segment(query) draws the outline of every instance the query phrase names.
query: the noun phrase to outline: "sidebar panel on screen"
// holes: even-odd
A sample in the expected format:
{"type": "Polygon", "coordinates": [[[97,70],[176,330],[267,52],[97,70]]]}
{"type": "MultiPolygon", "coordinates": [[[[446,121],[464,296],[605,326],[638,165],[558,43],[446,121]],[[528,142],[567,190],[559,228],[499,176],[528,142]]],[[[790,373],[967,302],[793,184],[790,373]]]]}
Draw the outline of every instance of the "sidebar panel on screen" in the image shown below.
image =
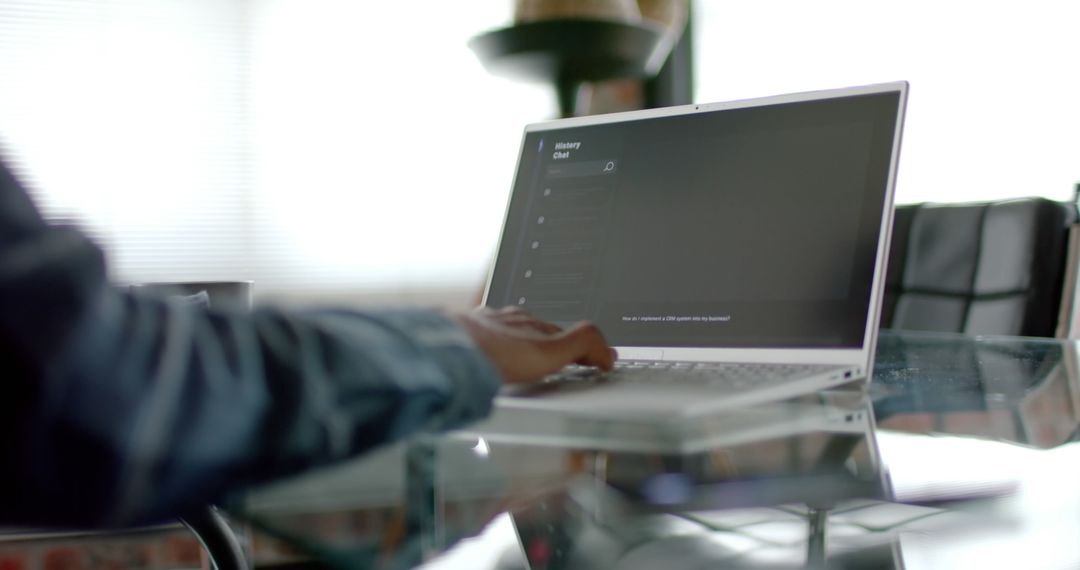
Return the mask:
{"type": "Polygon", "coordinates": [[[537,149],[529,164],[528,191],[516,195],[526,203],[512,203],[508,224],[513,224],[515,239],[502,245],[515,249],[510,275],[496,276],[510,279],[502,290],[506,292],[501,304],[524,306],[537,315],[554,322],[568,322],[586,318],[590,310],[588,305],[596,284],[596,257],[601,254],[607,237],[615,191],[620,173],[620,142],[602,141],[585,136],[580,130],[566,133],[548,132],[526,139],[527,148],[537,149]]]}

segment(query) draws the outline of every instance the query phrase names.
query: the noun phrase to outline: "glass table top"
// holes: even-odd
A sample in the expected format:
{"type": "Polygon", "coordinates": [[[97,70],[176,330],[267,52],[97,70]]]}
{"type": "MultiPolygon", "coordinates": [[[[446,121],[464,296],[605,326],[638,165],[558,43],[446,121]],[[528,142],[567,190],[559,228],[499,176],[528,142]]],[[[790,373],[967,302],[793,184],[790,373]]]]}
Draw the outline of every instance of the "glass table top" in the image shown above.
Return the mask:
{"type": "Polygon", "coordinates": [[[471,540],[503,560],[498,568],[937,568],[990,567],[1080,568],[1080,484],[1080,444],[1080,370],[1074,341],[885,331],[880,337],[872,381],[718,414],[658,421],[499,411],[480,423],[452,433],[421,436],[363,457],[237,496],[229,508],[235,515],[326,565],[356,568],[435,568],[471,540]],[[475,542],[496,530],[513,538],[508,542],[475,542]]]}

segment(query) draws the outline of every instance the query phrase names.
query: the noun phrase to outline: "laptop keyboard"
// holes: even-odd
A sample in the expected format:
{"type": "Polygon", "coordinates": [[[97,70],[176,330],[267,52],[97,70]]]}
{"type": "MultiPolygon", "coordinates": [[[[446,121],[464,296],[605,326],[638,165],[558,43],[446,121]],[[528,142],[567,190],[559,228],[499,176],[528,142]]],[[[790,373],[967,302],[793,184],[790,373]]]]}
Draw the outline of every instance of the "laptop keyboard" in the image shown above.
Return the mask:
{"type": "Polygon", "coordinates": [[[701,386],[739,388],[759,387],[764,383],[781,383],[795,379],[823,374],[837,369],[837,365],[818,365],[743,363],[714,363],[663,361],[618,361],[612,371],[606,372],[594,367],[573,365],[545,378],[544,383],[632,382],[640,382],[654,384],[663,383],[696,384],[701,386]]]}

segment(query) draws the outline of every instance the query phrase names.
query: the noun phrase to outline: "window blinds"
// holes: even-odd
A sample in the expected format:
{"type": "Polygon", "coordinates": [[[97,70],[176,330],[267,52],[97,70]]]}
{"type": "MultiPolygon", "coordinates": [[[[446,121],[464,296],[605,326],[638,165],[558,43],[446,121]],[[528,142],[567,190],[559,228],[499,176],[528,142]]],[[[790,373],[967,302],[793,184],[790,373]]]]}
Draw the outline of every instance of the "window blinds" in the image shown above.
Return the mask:
{"type": "Polygon", "coordinates": [[[0,145],[48,218],[76,221],[109,249],[115,279],[137,281],[231,278],[230,271],[246,258],[250,247],[249,217],[251,194],[250,118],[246,101],[248,96],[246,3],[233,0],[0,0],[0,145]]]}
{"type": "Polygon", "coordinates": [[[553,97],[542,87],[522,85],[488,75],[466,46],[467,39],[486,28],[509,22],[511,3],[372,3],[349,0],[0,0],[0,149],[31,188],[40,206],[53,220],[76,220],[106,247],[116,282],[228,279],[253,279],[258,298],[362,292],[401,302],[428,302],[427,290],[460,289],[463,302],[480,287],[498,233],[523,125],[554,115],[553,97]]]}

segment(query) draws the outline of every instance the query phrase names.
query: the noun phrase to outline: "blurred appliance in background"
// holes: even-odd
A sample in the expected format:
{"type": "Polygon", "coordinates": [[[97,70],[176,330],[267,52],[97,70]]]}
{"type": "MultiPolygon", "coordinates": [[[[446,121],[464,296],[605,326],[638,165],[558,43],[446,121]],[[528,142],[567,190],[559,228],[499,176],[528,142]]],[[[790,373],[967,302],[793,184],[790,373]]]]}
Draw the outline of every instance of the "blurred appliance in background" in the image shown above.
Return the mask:
{"type": "Polygon", "coordinates": [[[477,35],[469,44],[487,69],[494,74],[522,80],[552,84],[556,89],[560,113],[564,117],[692,103],[692,59],[688,0],[518,0],[515,6],[514,25],[477,35]]]}

